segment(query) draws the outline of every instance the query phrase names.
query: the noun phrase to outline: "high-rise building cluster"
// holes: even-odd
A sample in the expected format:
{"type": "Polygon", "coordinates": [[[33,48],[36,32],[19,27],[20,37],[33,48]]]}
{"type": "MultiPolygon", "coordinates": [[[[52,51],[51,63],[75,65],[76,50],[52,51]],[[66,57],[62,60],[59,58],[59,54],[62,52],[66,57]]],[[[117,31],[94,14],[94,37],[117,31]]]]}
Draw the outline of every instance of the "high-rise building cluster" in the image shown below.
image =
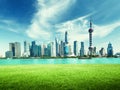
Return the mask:
{"type": "Polygon", "coordinates": [[[76,57],[80,56],[81,57],[90,56],[88,57],[96,56],[98,55],[104,57],[102,56],[106,56],[110,57],[113,56],[113,48],[111,43],[108,44],[107,53],[106,55],[105,50],[103,47],[98,51],[100,52],[97,52],[97,48],[92,46],[92,35],[93,31],[92,26],[92,22],[90,19],[90,29],[88,30],[89,34],[89,46],[88,50],[89,49],[87,54],[86,54],[84,42],[80,42],[76,41],[73,42],[73,47],[69,42],[68,38],[68,34],[67,30],[65,33],[65,37],[63,41],[62,39],[61,41],[57,38],[56,37],[54,42],[51,42],[47,44],[42,44],[40,45],[36,44],[36,41],[32,41],[31,44],[29,42],[25,41],[24,42],[24,52],[21,56],[21,44],[19,42],[9,43],[9,49],[5,54],[7,58],[18,57],[16,58],[23,57],[72,57],[72,56],[76,57]]]}
{"type": "MultiPolygon", "coordinates": [[[[56,45],[56,56],[59,57],[67,57],[76,56],[80,56],[80,52],[78,51],[80,51],[78,47],[79,43],[78,45],[78,41],[74,41],[73,46],[69,43],[68,37],[68,33],[66,30],[65,35],[65,41],[59,41],[56,37],[55,41],[56,45]]],[[[84,54],[84,46],[82,49],[82,50],[84,54]]]]}
{"type": "Polygon", "coordinates": [[[58,40],[58,38],[55,38],[55,42],[51,42],[47,44],[42,44],[40,45],[36,44],[36,41],[32,41],[31,44],[29,42],[25,41],[24,42],[24,52],[21,56],[21,44],[18,42],[13,43],[9,43],[9,52],[8,50],[5,54],[7,58],[18,57],[18,58],[21,57],[64,57],[79,56],[84,56],[85,54],[84,46],[84,42],[81,42],[81,49],[78,48],[78,41],[74,41],[73,45],[74,44],[72,48],[72,45],[70,45],[68,38],[68,33],[66,30],[65,35],[65,40],[63,41],[58,40]]]}
{"type": "Polygon", "coordinates": [[[43,44],[39,45],[36,44],[36,41],[32,41],[31,44],[29,42],[25,41],[24,42],[24,52],[21,56],[21,44],[19,42],[9,43],[9,52],[8,50],[5,54],[7,58],[18,57],[16,58],[23,57],[69,57],[73,56],[77,57],[78,56],[83,57],[87,55],[88,56],[92,54],[92,55],[96,56],[97,55],[104,57],[102,56],[113,56],[113,48],[111,43],[108,44],[107,51],[107,55],[104,48],[102,47],[99,51],[99,53],[97,53],[96,47],[92,47],[92,53],[89,52],[91,51],[88,51],[88,55],[87,53],[86,55],[84,42],[80,42],[80,44],[78,41],[74,41],[73,44],[73,48],[72,45],[70,45],[68,38],[68,33],[66,30],[65,35],[65,41],[60,41],[56,38],[55,37],[55,42],[51,42],[47,44],[43,44]]]}

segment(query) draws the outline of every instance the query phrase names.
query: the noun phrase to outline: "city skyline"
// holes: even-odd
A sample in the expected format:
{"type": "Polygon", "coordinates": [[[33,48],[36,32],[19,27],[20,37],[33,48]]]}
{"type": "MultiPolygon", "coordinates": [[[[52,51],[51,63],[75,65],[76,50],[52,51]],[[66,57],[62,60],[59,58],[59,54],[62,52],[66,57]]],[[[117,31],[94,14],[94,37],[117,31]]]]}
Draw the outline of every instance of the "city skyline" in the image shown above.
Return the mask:
{"type": "MultiPolygon", "coordinates": [[[[0,43],[1,41],[0,48],[0,55],[4,56],[5,52],[5,51],[9,50],[8,43],[11,42],[20,42],[22,47],[23,45],[23,41],[28,40],[26,41],[32,42],[30,41],[36,40],[42,43],[46,43],[50,41],[54,41],[55,37],[59,37],[61,39],[65,38],[64,37],[64,32],[67,31],[69,32],[69,42],[73,45],[73,41],[77,41],[82,42],[82,40],[85,44],[85,49],[89,50],[88,49],[89,43],[88,45],[89,40],[88,36],[89,22],[91,16],[93,19],[93,27],[94,31],[93,36],[93,46],[97,47],[97,50],[100,50],[102,47],[107,48],[108,43],[111,42],[114,48],[114,52],[120,52],[120,47],[119,49],[120,41],[119,35],[120,31],[120,22],[119,11],[120,5],[117,0],[108,0],[104,1],[104,0],[99,1],[93,0],[92,1],[86,0],[59,0],[61,1],[55,0],[19,0],[21,1],[15,0],[12,1],[8,0],[1,0],[0,3],[0,38],[1,36],[0,43]]],[[[22,49],[23,51],[23,46],[22,49]]]]}
{"type": "Polygon", "coordinates": [[[84,42],[80,42],[76,41],[73,42],[73,46],[69,43],[68,36],[69,35],[67,31],[65,31],[64,40],[61,40],[61,41],[56,38],[55,37],[55,41],[52,41],[45,44],[37,44],[36,41],[32,41],[31,43],[26,41],[24,41],[24,50],[23,48],[24,52],[22,54],[21,51],[21,44],[19,42],[9,43],[9,50],[5,52],[5,57],[8,58],[17,58],[24,57],[22,58],[27,57],[43,57],[41,58],[46,57],[82,57],[80,58],[91,57],[89,58],[94,57],[113,57],[113,56],[118,54],[116,53],[114,53],[114,49],[111,42],[108,43],[107,51],[106,53],[103,47],[99,50],[96,49],[98,48],[94,46],[93,48],[92,43],[91,39],[92,41],[91,31],[93,32],[92,26],[92,22],[90,20],[90,29],[88,30],[89,36],[89,43],[90,47],[89,45],[87,52],[85,49],[84,42]]]}

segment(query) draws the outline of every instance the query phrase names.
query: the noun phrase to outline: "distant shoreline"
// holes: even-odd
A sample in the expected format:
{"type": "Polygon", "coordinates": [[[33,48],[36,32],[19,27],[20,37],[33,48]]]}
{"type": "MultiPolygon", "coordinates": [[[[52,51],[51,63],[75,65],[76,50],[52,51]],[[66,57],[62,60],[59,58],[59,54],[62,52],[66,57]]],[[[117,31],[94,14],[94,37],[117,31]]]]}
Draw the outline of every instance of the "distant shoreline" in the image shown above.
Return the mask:
{"type": "Polygon", "coordinates": [[[100,58],[120,58],[120,57],[25,57],[15,58],[17,57],[11,58],[7,58],[3,57],[5,58],[0,58],[1,59],[65,59],[69,58],[67,59],[72,58],[85,59],[100,58]]]}

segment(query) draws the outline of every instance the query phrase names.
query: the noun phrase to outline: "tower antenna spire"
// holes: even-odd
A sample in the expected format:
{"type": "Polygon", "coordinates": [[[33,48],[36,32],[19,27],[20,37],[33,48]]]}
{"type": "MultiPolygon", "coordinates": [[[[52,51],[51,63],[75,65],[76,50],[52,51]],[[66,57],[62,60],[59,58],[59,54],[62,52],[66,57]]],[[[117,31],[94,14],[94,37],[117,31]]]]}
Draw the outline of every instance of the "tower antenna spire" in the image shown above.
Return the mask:
{"type": "Polygon", "coordinates": [[[92,28],[92,17],[90,17],[90,28],[92,28]]]}
{"type": "Polygon", "coordinates": [[[92,47],[92,35],[93,31],[92,26],[92,20],[90,16],[90,27],[88,31],[89,33],[89,47],[90,57],[92,57],[93,48],[92,47]]]}

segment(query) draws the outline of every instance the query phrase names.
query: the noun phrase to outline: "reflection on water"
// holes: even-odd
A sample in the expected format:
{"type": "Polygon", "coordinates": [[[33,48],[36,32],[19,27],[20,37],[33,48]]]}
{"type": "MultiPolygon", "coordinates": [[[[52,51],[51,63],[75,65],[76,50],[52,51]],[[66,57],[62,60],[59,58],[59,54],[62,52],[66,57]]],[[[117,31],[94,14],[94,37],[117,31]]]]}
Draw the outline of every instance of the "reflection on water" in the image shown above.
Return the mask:
{"type": "Polygon", "coordinates": [[[67,58],[63,59],[4,59],[0,60],[0,65],[17,65],[32,64],[120,64],[120,58],[98,58],[88,59],[84,59],[70,58],[67,58]]]}

